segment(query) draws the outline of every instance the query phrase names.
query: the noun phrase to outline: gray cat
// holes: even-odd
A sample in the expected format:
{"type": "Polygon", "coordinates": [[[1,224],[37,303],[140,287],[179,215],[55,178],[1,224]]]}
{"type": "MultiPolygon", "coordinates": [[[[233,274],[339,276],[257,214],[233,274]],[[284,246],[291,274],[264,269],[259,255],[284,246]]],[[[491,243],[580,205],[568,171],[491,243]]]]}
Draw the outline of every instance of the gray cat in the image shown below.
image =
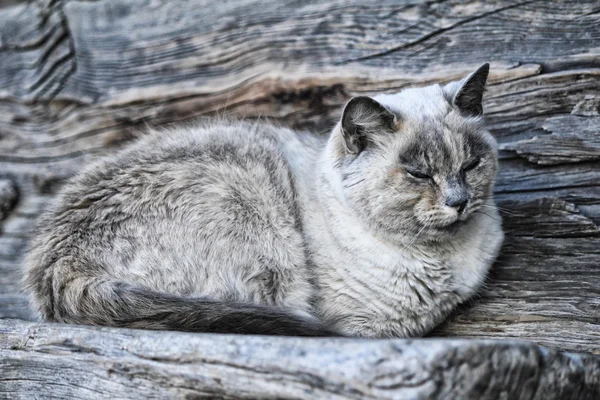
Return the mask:
{"type": "Polygon", "coordinates": [[[241,122],[211,124],[154,132],[124,150],[90,165],[64,187],[56,202],[40,219],[39,232],[26,261],[25,286],[42,318],[51,321],[171,330],[312,336],[343,335],[369,337],[402,337],[423,335],[440,323],[455,307],[478,291],[503,241],[500,219],[491,196],[497,165],[497,144],[483,126],[481,101],[489,69],[487,63],[460,82],[409,89],[396,94],[353,98],[345,107],[342,118],[328,139],[265,124],[241,122]]]}

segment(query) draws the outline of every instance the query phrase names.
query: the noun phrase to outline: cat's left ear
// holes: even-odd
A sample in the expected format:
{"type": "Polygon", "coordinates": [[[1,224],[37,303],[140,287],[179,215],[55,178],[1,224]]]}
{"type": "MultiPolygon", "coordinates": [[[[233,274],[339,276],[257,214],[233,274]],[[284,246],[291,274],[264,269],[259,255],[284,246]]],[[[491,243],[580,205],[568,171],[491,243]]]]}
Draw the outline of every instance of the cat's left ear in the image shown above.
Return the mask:
{"type": "Polygon", "coordinates": [[[346,106],[344,110],[341,122],[341,129],[346,151],[352,154],[358,154],[371,144],[377,141],[377,135],[386,132],[392,132],[396,123],[396,116],[384,106],[377,101],[369,97],[364,96],[360,96],[351,99],[346,106]]]}
{"type": "Polygon", "coordinates": [[[483,114],[482,99],[486,83],[489,73],[489,64],[485,63],[467,77],[460,81],[450,83],[443,88],[445,92],[452,104],[458,108],[463,114],[470,116],[479,116],[483,114]]]}

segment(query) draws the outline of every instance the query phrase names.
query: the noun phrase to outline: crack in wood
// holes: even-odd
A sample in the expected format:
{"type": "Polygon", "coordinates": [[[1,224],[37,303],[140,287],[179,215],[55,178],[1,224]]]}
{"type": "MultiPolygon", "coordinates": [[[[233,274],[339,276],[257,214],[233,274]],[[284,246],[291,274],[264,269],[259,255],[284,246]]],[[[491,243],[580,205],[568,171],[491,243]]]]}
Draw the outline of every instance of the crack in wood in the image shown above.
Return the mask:
{"type": "Polygon", "coordinates": [[[336,62],[335,65],[345,65],[353,62],[362,61],[383,57],[418,45],[463,25],[480,20],[505,11],[538,2],[541,0],[531,0],[503,7],[462,20],[445,28],[441,28],[427,34],[416,40],[392,48],[385,51],[336,62]]]}
{"type": "Polygon", "coordinates": [[[35,80],[27,86],[27,93],[34,93],[33,102],[52,101],[63,89],[71,77],[77,70],[77,65],[74,41],[66,16],[63,10],[64,5],[63,1],[60,0],[38,5],[38,12],[42,15],[40,26],[46,26],[54,15],[58,16],[58,23],[53,25],[32,43],[20,46],[16,45],[0,46],[0,51],[16,51],[23,52],[43,49],[36,63],[35,80]],[[53,55],[58,54],[65,43],[68,49],[65,55],[60,56],[44,71],[47,63],[53,55]],[[69,64],[64,74],[58,73],[65,64],[69,64]],[[55,40],[51,39],[56,36],[55,40]]]}
{"type": "MultiPolygon", "coordinates": [[[[61,23],[67,37],[67,41],[69,48],[69,52],[71,63],[66,73],[58,81],[55,89],[47,95],[48,101],[52,101],[64,88],[73,75],[77,72],[77,58],[74,38],[66,15],[64,11],[64,2],[57,0],[56,4],[61,23]]],[[[44,92],[39,93],[38,98],[44,94],[44,92]]],[[[51,6],[52,8],[52,1],[51,6]]]]}

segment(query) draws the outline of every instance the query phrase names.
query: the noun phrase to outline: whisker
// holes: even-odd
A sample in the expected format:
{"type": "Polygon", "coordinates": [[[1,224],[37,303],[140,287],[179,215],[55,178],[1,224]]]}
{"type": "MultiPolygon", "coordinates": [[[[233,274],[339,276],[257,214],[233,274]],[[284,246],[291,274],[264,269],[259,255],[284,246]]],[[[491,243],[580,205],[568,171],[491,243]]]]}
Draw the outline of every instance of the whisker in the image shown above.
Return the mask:
{"type": "Polygon", "coordinates": [[[474,212],[476,213],[480,213],[498,222],[502,222],[502,221],[498,219],[493,217],[490,215],[486,213],[481,210],[478,210],[474,212]]]}
{"type": "Polygon", "coordinates": [[[421,228],[410,242],[404,246],[404,249],[408,249],[409,247],[413,245],[425,228],[429,226],[428,224],[424,224],[422,228],[421,228]]]}
{"type": "Polygon", "coordinates": [[[516,213],[510,212],[506,210],[499,209],[498,211],[503,214],[511,216],[519,216],[521,215],[516,213]]]}
{"type": "Polygon", "coordinates": [[[513,212],[508,209],[500,207],[495,207],[485,204],[484,204],[480,206],[485,207],[492,209],[497,209],[498,211],[507,215],[514,216],[518,216],[519,214],[513,212]]]}

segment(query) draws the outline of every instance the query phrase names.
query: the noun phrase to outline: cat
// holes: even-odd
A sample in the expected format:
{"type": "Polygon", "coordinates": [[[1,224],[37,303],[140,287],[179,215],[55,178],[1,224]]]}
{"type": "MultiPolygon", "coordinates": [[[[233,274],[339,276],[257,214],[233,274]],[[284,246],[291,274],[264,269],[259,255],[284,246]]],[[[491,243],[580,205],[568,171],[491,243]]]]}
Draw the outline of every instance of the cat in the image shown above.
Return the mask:
{"type": "Polygon", "coordinates": [[[150,133],[127,148],[91,164],[64,186],[54,203],[40,218],[38,231],[25,262],[24,286],[42,319],[70,323],[202,332],[311,336],[348,336],[378,338],[422,336],[442,322],[450,312],[478,291],[503,242],[501,222],[491,194],[497,169],[497,143],[484,126],[482,100],[490,66],[486,63],[461,81],[407,89],[398,93],[350,99],[329,138],[266,124],[240,121],[184,126],[150,133]]]}

